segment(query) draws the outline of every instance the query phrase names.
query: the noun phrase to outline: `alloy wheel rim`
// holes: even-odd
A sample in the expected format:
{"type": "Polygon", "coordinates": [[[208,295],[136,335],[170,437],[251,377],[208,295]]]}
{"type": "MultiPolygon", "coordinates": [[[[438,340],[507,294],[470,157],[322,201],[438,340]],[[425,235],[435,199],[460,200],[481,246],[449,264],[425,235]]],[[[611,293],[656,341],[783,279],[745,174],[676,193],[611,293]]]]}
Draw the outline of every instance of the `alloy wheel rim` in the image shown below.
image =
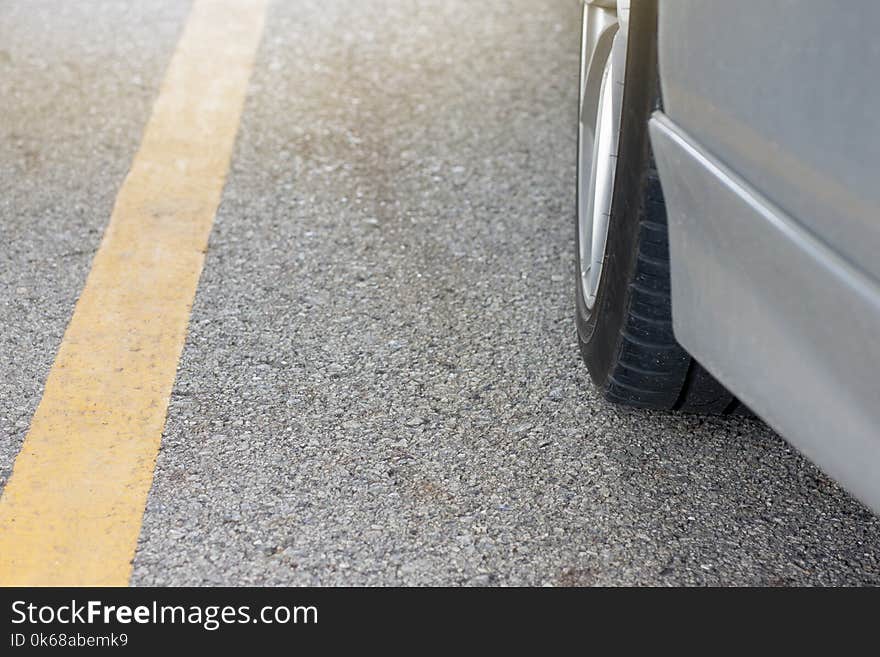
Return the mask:
{"type": "Polygon", "coordinates": [[[616,169],[621,117],[626,48],[626,32],[620,28],[616,11],[603,7],[587,5],[584,10],[579,114],[578,181],[578,243],[580,266],[579,277],[582,295],[587,311],[592,312],[601,281],[604,266],[616,169]]]}

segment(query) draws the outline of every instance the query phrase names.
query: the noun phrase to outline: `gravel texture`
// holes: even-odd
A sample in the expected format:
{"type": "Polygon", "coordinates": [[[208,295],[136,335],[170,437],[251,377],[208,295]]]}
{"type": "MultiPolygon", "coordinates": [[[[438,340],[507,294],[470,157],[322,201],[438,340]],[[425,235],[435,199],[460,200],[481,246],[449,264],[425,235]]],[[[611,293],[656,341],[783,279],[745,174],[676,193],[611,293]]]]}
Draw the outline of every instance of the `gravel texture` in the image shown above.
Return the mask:
{"type": "MultiPolygon", "coordinates": [[[[708,418],[626,410],[598,400],[579,359],[573,327],[572,229],[579,8],[576,1],[380,0],[276,0],[270,11],[228,183],[209,248],[136,555],[132,582],[139,585],[460,584],[478,585],[701,584],[880,584],[880,522],[760,423],[746,418],[708,418]]],[[[183,2],[64,4],[64,11],[31,13],[24,2],[0,10],[0,185],[0,288],[4,344],[0,468],[7,472],[33,409],[185,14],[183,2]]]]}

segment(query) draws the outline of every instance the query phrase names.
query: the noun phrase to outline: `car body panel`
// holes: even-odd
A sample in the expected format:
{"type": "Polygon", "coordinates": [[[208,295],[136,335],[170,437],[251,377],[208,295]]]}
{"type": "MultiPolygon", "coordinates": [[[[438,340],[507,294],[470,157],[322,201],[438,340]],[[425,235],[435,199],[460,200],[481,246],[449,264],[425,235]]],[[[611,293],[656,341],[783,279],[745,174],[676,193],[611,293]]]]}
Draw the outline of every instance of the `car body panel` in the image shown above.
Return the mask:
{"type": "Polygon", "coordinates": [[[782,435],[874,509],[880,511],[880,441],[880,386],[876,385],[880,362],[877,338],[880,322],[880,289],[724,165],[698,149],[663,116],[655,116],[651,123],[652,140],[668,208],[671,260],[673,323],[677,339],[717,378],[782,435]]]}
{"type": "Polygon", "coordinates": [[[755,4],[754,12],[737,3],[677,0],[660,4],[659,60],[663,107],[651,120],[651,136],[669,216],[673,320],[676,337],[707,369],[789,441],[876,510],[880,511],[880,402],[880,181],[876,181],[876,164],[880,159],[880,135],[874,113],[880,97],[873,70],[880,61],[880,47],[871,34],[880,21],[880,3],[857,3],[772,0],[755,4]]]}
{"type": "Polygon", "coordinates": [[[694,140],[847,259],[880,281],[880,186],[876,172],[880,161],[880,133],[878,129],[880,42],[876,35],[880,20],[880,2],[852,2],[848,0],[762,0],[758,2],[727,2],[719,0],[661,0],[659,7],[659,56],[664,113],[694,140]]]}

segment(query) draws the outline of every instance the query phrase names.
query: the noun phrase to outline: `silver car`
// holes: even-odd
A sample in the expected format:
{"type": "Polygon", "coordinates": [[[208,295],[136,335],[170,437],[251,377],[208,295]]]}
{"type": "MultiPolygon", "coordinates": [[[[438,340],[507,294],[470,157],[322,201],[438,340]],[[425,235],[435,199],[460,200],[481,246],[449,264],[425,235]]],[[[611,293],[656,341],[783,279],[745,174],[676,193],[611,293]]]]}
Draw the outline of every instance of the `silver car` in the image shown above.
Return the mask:
{"type": "Polygon", "coordinates": [[[875,510],[880,510],[880,181],[877,166],[880,161],[880,47],[874,33],[880,22],[880,2],[845,2],[841,0],[630,0],[588,0],[584,7],[580,86],[577,227],[577,326],[581,351],[595,383],[609,400],[643,407],[726,414],[750,409],[875,510]]]}

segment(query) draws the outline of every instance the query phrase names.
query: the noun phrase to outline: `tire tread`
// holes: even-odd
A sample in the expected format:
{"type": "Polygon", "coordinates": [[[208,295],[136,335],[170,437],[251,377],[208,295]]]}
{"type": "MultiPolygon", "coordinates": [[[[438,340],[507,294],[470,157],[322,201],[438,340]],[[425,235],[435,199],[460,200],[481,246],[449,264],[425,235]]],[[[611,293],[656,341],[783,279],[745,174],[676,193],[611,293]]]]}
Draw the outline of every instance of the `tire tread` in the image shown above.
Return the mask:
{"type": "Polygon", "coordinates": [[[654,189],[643,190],[638,231],[638,242],[633,280],[629,285],[628,308],[619,335],[618,355],[603,392],[606,399],[623,404],[695,413],[718,414],[736,413],[742,406],[734,396],[680,346],[674,337],[671,312],[670,267],[667,223],[659,179],[653,166],[644,173],[643,185],[654,189]],[[651,246],[651,255],[644,255],[646,242],[651,246]],[[651,308],[651,316],[643,314],[645,308],[651,308]]]}

